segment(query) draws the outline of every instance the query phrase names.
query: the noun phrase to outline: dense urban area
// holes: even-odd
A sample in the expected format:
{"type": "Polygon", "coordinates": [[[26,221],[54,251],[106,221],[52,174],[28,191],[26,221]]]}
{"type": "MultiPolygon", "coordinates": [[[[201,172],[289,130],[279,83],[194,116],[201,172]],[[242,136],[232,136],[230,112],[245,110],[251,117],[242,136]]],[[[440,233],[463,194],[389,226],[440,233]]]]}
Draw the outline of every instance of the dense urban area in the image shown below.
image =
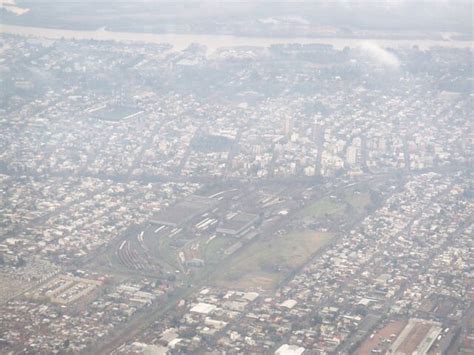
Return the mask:
{"type": "Polygon", "coordinates": [[[447,45],[385,48],[374,42],[340,48],[327,44],[274,44],[267,47],[246,46],[224,47],[212,52],[197,42],[180,51],[166,43],[160,44],[30,37],[2,33],[0,39],[0,352],[4,354],[153,354],[239,353],[296,354],[468,354],[474,353],[473,98],[473,53],[468,41],[464,49],[447,45]]]}

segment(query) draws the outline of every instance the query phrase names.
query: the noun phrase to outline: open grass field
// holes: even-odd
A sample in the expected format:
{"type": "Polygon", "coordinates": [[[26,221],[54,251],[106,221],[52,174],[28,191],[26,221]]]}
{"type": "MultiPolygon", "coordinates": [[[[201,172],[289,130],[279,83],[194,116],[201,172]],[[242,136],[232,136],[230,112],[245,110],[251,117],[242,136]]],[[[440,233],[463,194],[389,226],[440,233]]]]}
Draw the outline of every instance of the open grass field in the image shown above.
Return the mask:
{"type": "Polygon", "coordinates": [[[338,201],[328,196],[326,196],[312,203],[301,211],[302,215],[309,217],[316,218],[321,218],[325,216],[340,215],[344,213],[345,204],[341,201],[338,201]]]}
{"type": "Polygon", "coordinates": [[[224,250],[228,248],[231,245],[236,242],[235,238],[227,236],[218,236],[209,241],[207,237],[205,241],[206,242],[202,242],[200,247],[201,257],[205,260],[207,264],[212,264],[216,262],[222,258],[224,250]]]}
{"type": "Polygon", "coordinates": [[[366,208],[372,203],[372,200],[369,192],[360,192],[352,190],[349,190],[344,192],[344,199],[345,203],[349,204],[355,209],[359,212],[361,212],[366,208]]]}
{"type": "Polygon", "coordinates": [[[328,218],[341,217],[348,213],[352,213],[359,214],[363,213],[366,208],[370,206],[372,202],[371,197],[369,192],[361,192],[351,189],[342,192],[334,196],[326,196],[319,199],[310,204],[300,212],[299,216],[305,218],[321,219],[328,218]]]}
{"type": "Polygon", "coordinates": [[[177,254],[176,250],[170,246],[172,239],[166,236],[161,236],[158,241],[157,249],[156,250],[158,258],[163,262],[170,266],[171,268],[178,269],[177,254]]]}
{"type": "Polygon", "coordinates": [[[331,240],[332,236],[330,233],[326,233],[310,231],[301,231],[279,236],[261,237],[249,245],[245,246],[239,251],[222,264],[221,268],[215,272],[213,279],[216,286],[229,287],[239,289],[257,289],[270,290],[274,288],[292,271],[297,268],[302,266],[314,253],[331,240]]]}

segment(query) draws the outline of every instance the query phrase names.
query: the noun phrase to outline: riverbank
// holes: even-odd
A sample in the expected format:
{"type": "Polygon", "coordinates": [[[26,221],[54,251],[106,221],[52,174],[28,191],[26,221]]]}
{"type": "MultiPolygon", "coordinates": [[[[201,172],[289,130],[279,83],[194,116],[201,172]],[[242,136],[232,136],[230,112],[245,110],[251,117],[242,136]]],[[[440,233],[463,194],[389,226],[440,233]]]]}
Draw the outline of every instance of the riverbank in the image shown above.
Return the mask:
{"type": "Polygon", "coordinates": [[[183,50],[191,44],[196,43],[206,46],[210,52],[225,47],[253,46],[258,47],[268,47],[275,44],[327,44],[339,49],[346,47],[357,47],[368,41],[374,42],[383,47],[399,48],[417,46],[421,49],[426,49],[434,47],[459,48],[473,48],[473,41],[415,39],[417,40],[397,39],[365,38],[333,38],[323,37],[319,38],[309,37],[253,37],[225,35],[181,34],[164,34],[129,32],[116,32],[108,31],[102,28],[94,31],[86,31],[20,26],[0,24],[0,33],[32,37],[51,39],[85,40],[114,41],[132,43],[171,44],[174,50],[183,50]]]}

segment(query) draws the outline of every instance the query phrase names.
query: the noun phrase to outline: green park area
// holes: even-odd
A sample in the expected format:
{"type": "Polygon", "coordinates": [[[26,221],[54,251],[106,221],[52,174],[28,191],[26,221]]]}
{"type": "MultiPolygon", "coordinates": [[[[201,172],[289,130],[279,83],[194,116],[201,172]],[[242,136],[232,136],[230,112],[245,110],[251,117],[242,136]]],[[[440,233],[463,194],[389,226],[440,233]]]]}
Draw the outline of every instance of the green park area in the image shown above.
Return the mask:
{"type": "Polygon", "coordinates": [[[265,290],[270,290],[274,288],[287,276],[294,270],[304,265],[312,255],[331,240],[332,236],[330,233],[326,233],[311,231],[303,231],[280,235],[275,235],[267,237],[261,237],[245,246],[240,250],[223,262],[221,267],[215,271],[215,275],[211,279],[218,286],[241,289],[259,288],[265,290]]]}
{"type": "Polygon", "coordinates": [[[371,195],[368,191],[362,192],[357,190],[349,189],[341,192],[335,195],[321,197],[321,198],[311,203],[301,210],[299,216],[305,218],[323,219],[326,218],[336,218],[351,217],[363,215],[365,211],[372,203],[371,195]],[[353,216],[349,216],[350,213],[353,216]]]}

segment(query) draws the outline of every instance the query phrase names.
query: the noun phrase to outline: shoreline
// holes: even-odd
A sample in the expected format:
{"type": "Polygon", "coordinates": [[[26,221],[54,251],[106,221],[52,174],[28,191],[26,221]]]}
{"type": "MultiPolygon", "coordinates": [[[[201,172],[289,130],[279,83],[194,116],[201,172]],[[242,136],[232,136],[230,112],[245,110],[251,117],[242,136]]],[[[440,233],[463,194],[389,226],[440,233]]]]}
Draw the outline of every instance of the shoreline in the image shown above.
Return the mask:
{"type": "Polygon", "coordinates": [[[334,37],[271,37],[223,35],[191,34],[162,34],[142,32],[122,32],[108,31],[103,28],[96,30],[76,30],[53,28],[35,27],[0,24],[0,33],[30,37],[53,39],[113,41],[130,43],[171,44],[174,50],[183,50],[193,43],[204,44],[211,52],[220,48],[249,46],[258,47],[268,47],[275,44],[328,44],[337,49],[342,49],[346,47],[356,47],[366,42],[375,42],[384,47],[411,47],[416,45],[421,49],[436,47],[455,48],[466,48],[473,49],[473,41],[465,40],[405,39],[334,37]]]}

